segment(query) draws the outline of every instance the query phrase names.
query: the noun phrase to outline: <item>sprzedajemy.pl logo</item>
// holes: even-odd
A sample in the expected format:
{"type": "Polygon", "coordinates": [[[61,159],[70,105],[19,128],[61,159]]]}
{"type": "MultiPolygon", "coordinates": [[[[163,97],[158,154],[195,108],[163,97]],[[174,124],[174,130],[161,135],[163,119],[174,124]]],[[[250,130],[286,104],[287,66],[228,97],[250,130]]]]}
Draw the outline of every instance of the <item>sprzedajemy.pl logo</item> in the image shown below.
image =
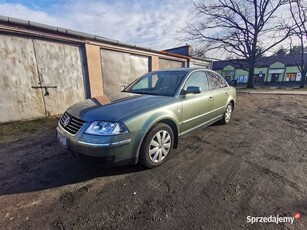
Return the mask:
{"type": "Polygon", "coordinates": [[[295,212],[293,216],[294,217],[288,216],[280,216],[278,215],[274,216],[272,215],[264,217],[264,216],[261,217],[247,216],[247,223],[252,223],[250,224],[259,223],[277,223],[275,224],[284,223],[289,223],[293,224],[294,220],[298,220],[301,218],[301,214],[299,212],[295,212]]]}

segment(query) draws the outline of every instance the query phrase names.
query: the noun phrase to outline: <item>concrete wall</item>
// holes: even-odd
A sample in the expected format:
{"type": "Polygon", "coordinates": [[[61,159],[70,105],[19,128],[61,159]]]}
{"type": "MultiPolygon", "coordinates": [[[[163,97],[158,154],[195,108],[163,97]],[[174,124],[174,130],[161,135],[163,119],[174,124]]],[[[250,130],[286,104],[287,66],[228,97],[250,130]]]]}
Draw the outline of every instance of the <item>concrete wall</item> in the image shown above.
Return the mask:
{"type": "Polygon", "coordinates": [[[86,54],[88,71],[89,76],[90,96],[93,97],[98,96],[103,94],[103,86],[102,73],[101,62],[100,47],[95,45],[87,44],[85,46],[86,50],[86,54]]]}
{"type": "Polygon", "coordinates": [[[154,71],[159,70],[159,57],[157,56],[151,56],[150,61],[151,61],[150,65],[151,63],[150,67],[152,68],[149,70],[154,71]]]}
{"type": "Polygon", "coordinates": [[[66,44],[33,39],[14,36],[0,35],[0,110],[5,112],[0,113],[0,122],[5,122],[14,120],[29,119],[45,116],[61,114],[71,105],[85,98],[84,76],[81,57],[81,52],[79,47],[66,44]],[[44,89],[40,88],[32,88],[41,86],[57,87],[44,89]]]}
{"type": "Polygon", "coordinates": [[[209,69],[211,64],[211,63],[207,61],[203,61],[192,59],[191,59],[189,63],[189,67],[194,68],[200,68],[209,69]]]}

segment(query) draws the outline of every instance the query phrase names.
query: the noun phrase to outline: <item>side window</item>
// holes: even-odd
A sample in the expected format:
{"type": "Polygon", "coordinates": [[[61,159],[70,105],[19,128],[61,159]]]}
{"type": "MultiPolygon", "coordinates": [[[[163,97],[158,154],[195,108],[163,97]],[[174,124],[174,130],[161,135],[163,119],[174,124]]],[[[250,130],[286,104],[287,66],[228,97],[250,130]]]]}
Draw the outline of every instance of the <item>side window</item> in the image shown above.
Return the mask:
{"type": "Polygon", "coordinates": [[[158,79],[158,75],[153,75],[152,74],[151,79],[149,79],[150,88],[154,88],[156,85],[159,78],[158,79]]]}
{"type": "Polygon", "coordinates": [[[203,92],[209,90],[209,86],[207,77],[205,72],[201,71],[197,71],[199,72],[194,72],[188,79],[185,84],[184,88],[185,90],[190,86],[195,86],[200,87],[202,93],[203,92]]]}
{"type": "Polygon", "coordinates": [[[227,87],[227,83],[226,82],[220,75],[210,72],[208,72],[209,77],[212,89],[222,88],[227,87]]]}

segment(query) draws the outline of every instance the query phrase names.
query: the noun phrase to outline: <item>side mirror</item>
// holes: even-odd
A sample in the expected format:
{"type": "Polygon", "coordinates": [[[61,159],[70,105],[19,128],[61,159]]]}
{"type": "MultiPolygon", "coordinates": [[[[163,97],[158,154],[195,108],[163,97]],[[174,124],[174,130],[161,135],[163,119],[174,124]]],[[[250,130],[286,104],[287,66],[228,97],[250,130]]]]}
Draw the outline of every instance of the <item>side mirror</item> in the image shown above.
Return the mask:
{"type": "Polygon", "coordinates": [[[201,88],[196,86],[190,86],[186,89],[185,94],[185,95],[190,94],[200,94],[201,92],[201,88]]]}

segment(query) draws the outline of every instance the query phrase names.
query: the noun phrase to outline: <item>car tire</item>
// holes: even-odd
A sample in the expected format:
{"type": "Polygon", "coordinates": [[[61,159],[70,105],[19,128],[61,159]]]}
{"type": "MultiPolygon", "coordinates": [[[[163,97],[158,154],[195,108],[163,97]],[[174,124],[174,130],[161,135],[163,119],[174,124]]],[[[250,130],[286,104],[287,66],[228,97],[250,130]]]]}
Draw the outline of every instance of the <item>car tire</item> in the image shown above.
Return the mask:
{"type": "Polygon", "coordinates": [[[140,151],[139,162],[144,166],[148,168],[153,168],[158,166],[164,163],[170,154],[173,148],[174,138],[173,130],[166,124],[162,123],[157,123],[159,124],[154,125],[151,129],[146,136],[144,140],[140,151]]]}
{"type": "Polygon", "coordinates": [[[229,103],[226,107],[223,117],[220,122],[222,124],[228,124],[230,122],[233,110],[233,104],[231,103],[229,103]]]}

